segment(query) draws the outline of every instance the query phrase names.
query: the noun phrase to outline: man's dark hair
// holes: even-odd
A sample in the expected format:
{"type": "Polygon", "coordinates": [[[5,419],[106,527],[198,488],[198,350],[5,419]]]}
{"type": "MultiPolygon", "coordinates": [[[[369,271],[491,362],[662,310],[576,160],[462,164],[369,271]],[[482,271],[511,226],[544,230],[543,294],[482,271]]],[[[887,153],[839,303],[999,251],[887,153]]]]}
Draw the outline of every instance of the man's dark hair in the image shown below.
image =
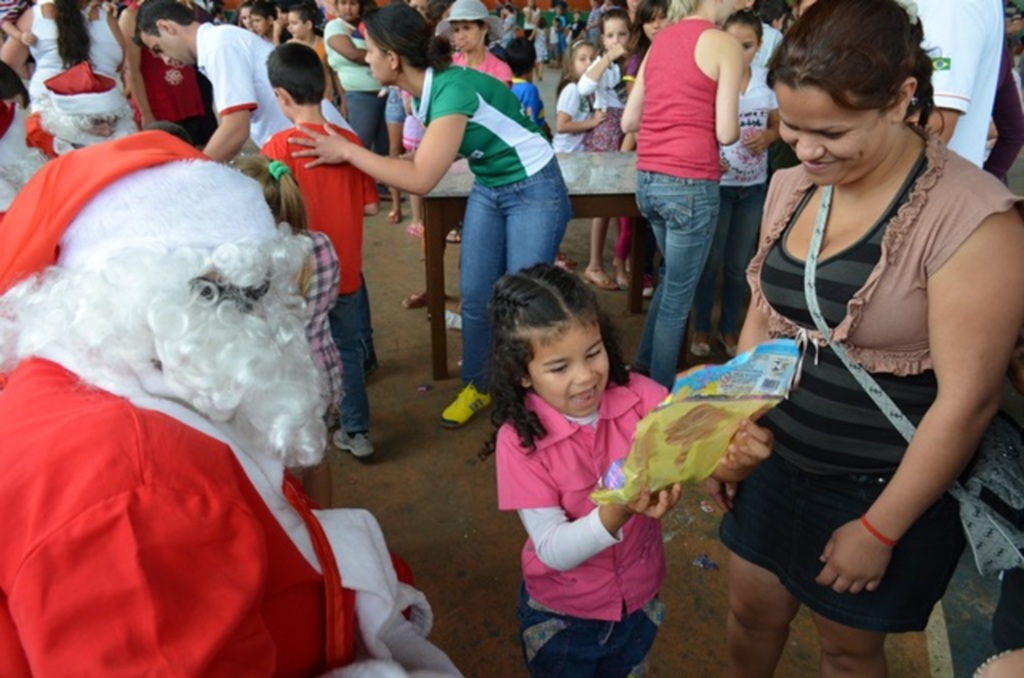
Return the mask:
{"type": "Polygon", "coordinates": [[[138,36],[143,33],[154,36],[159,36],[159,30],[156,25],[157,21],[164,20],[173,22],[183,26],[188,26],[195,22],[192,10],[176,0],[148,0],[139,6],[136,24],[136,42],[139,43],[138,36]]]}
{"type": "Polygon", "coordinates": [[[513,75],[519,77],[531,71],[537,59],[535,46],[531,41],[525,38],[514,38],[508,45],[505,50],[505,60],[512,71],[513,75]]]}
{"type": "Polygon", "coordinates": [[[299,105],[318,105],[323,98],[325,90],[325,83],[323,66],[315,50],[305,45],[293,42],[281,45],[274,49],[267,60],[268,77],[272,87],[284,89],[299,105]]]}

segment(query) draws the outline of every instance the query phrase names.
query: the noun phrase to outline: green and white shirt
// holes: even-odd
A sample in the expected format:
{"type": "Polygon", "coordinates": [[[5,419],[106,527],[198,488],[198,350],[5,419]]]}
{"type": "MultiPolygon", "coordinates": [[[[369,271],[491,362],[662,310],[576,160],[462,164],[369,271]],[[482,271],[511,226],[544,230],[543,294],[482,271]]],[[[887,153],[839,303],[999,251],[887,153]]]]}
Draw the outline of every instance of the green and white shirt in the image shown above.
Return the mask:
{"type": "Polygon", "coordinates": [[[545,167],[554,157],[553,149],[523,109],[522,104],[506,85],[493,77],[467,68],[452,66],[439,73],[430,68],[426,70],[421,100],[415,100],[415,117],[426,126],[438,118],[455,114],[468,116],[468,124],[459,149],[460,155],[466,157],[477,181],[488,187],[505,186],[530,177],[545,167]]]}

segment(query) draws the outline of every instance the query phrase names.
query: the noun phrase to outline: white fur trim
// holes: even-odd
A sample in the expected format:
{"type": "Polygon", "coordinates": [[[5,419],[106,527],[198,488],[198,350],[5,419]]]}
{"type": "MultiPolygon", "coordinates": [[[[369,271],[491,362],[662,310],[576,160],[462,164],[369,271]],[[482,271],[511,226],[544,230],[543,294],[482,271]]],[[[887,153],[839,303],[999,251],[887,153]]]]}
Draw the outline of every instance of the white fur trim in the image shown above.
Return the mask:
{"type": "Polygon", "coordinates": [[[65,95],[50,92],[49,97],[55,110],[61,113],[69,115],[76,115],[97,116],[117,113],[126,102],[126,98],[114,87],[104,92],[94,93],[84,93],[65,95]]]}
{"type": "Polygon", "coordinates": [[[213,249],[225,243],[263,242],[276,236],[276,225],[258,184],[239,172],[217,163],[204,161],[178,161],[132,173],[100,191],[79,213],[65,233],[60,243],[59,267],[96,271],[112,258],[134,251],[165,252],[180,248],[213,249]],[[218,191],[203,191],[204,200],[195,200],[199,187],[217,186],[218,191]]]}

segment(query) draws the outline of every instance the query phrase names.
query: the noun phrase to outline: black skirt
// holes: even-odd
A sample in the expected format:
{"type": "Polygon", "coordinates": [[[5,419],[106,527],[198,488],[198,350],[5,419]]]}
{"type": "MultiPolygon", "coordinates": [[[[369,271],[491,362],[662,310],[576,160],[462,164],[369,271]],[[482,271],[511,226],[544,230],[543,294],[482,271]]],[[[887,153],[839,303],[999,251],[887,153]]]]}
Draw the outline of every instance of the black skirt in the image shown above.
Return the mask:
{"type": "Polygon", "coordinates": [[[733,553],[777,575],[790,594],[817,614],[836,623],[866,631],[888,633],[924,630],[933,607],[942,598],[965,546],[957,502],[946,493],[926,510],[894,547],[892,558],[878,588],[872,592],[839,594],[814,582],[823,567],[820,557],[834,530],[864,514],[885,488],[892,475],[852,475],[830,476],[806,473],[776,454],[760,465],[738,489],[733,510],[726,514],[719,530],[722,541],[733,553]]]}

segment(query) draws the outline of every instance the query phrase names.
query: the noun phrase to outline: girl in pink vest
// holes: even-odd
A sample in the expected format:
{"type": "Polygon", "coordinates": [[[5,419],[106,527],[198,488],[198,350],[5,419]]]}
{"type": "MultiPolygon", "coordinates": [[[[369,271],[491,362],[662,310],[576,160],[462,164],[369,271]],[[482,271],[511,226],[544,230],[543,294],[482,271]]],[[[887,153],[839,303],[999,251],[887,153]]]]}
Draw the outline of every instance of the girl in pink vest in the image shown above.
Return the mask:
{"type": "MultiPolygon", "coordinates": [[[[660,519],[678,502],[680,485],[652,494],[646,490],[634,504],[595,506],[589,496],[610,465],[628,454],[638,421],[665,398],[667,390],[646,377],[627,372],[607,318],[599,310],[595,294],[578,277],[553,265],[541,264],[500,279],[490,303],[495,344],[491,369],[495,424],[501,426],[482,456],[496,450],[499,509],[518,511],[529,537],[522,552],[523,583],[517,603],[524,656],[531,676],[640,676],[665,609],[657,594],[666,575],[660,519]]],[[[745,477],[770,452],[771,434],[746,421],[727,458],[714,476],[745,477]]]]}

